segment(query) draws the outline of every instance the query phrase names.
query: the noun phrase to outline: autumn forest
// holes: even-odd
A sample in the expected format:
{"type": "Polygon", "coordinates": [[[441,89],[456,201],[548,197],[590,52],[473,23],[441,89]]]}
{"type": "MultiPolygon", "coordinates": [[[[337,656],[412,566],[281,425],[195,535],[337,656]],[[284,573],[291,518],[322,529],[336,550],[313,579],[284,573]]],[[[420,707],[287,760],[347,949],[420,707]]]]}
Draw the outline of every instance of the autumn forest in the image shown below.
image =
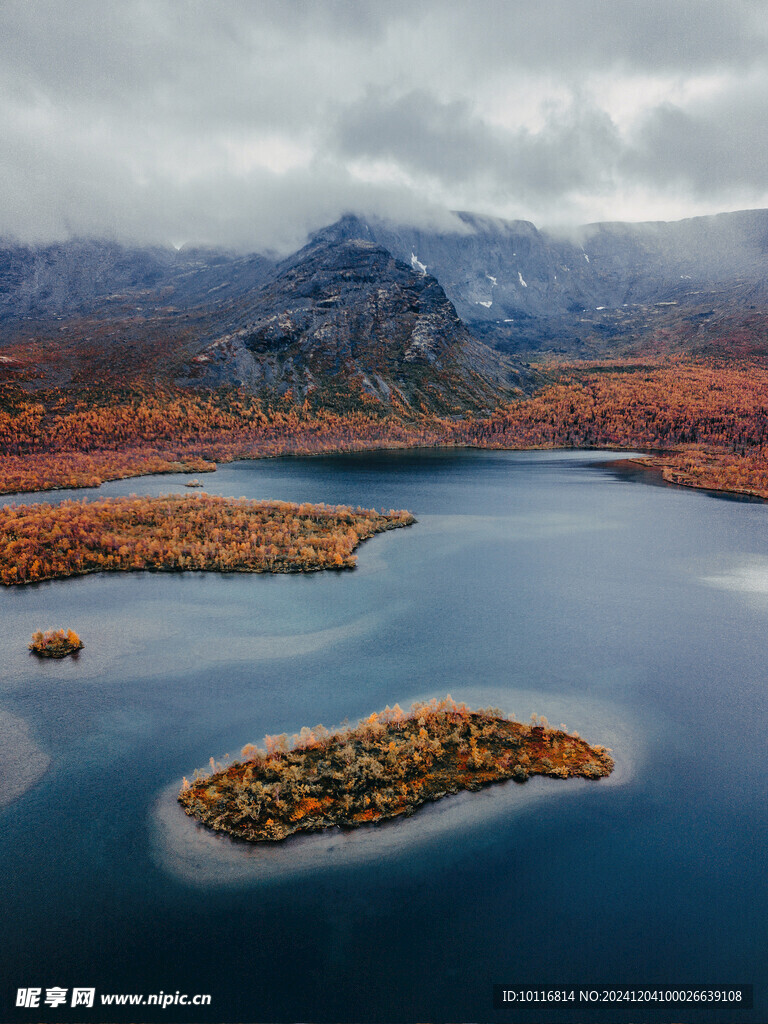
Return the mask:
{"type": "Polygon", "coordinates": [[[58,504],[13,505],[0,508],[0,530],[5,541],[0,556],[0,582],[8,586],[102,571],[152,570],[157,571],[206,570],[224,572],[288,572],[351,568],[355,565],[354,547],[373,534],[415,522],[408,512],[377,513],[370,510],[225,498],[203,495],[139,498],[137,497],[65,502],[58,504]]]}
{"type": "Polygon", "coordinates": [[[548,365],[547,383],[532,396],[501,407],[492,417],[457,419],[384,404],[361,392],[358,401],[337,410],[291,396],[256,397],[242,389],[197,390],[162,386],[138,379],[123,387],[90,385],[29,391],[14,383],[0,384],[0,493],[97,486],[103,481],[153,473],[204,472],[233,459],[399,447],[462,445],[492,448],[556,447],[639,449],[654,453],[648,462],[675,483],[768,496],[768,370],[762,360],[675,357],[548,365]]]}

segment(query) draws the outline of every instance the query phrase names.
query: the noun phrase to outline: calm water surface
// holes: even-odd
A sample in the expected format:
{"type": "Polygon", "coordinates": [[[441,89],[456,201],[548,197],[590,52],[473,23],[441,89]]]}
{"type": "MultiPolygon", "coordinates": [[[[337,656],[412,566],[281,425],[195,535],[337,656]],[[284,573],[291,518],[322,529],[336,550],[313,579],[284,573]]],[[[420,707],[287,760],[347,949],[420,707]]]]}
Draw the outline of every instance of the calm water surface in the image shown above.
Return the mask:
{"type": "MultiPolygon", "coordinates": [[[[0,810],[0,1020],[186,1021],[767,1021],[768,1015],[766,640],[768,633],[768,507],[678,489],[646,487],[598,464],[606,454],[426,451],[235,463],[203,479],[209,493],[411,509],[419,524],[373,538],[361,547],[355,572],[287,576],[130,574],[54,582],[0,592],[0,732],[9,772],[6,789],[30,787],[0,810]],[[351,720],[397,702],[449,694],[475,704],[493,704],[526,720],[535,711],[615,750],[616,773],[600,783],[538,779],[447,799],[405,821],[343,833],[330,832],[263,849],[212,835],[179,812],[173,799],[182,775],[271,733],[351,720]],[[755,1009],[551,1007],[494,1012],[492,984],[521,987],[755,986],[755,1009]],[[17,987],[94,986],[98,993],[211,993],[210,1009],[15,1010],[17,987]],[[37,662],[25,650],[34,628],[75,627],[88,645],[76,661],[37,662]]],[[[99,495],[182,491],[185,477],[156,477],[104,485],[99,495]]]]}

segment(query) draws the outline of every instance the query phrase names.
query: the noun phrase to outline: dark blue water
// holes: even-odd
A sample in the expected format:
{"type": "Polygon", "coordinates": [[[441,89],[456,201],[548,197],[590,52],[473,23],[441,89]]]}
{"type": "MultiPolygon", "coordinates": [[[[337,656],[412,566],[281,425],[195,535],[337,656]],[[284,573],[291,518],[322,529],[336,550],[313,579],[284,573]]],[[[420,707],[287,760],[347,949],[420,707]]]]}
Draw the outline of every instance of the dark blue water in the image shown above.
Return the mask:
{"type": "MultiPolygon", "coordinates": [[[[185,1021],[755,1021],[768,1021],[767,752],[768,507],[671,488],[646,487],[597,464],[604,454],[433,451],[235,463],[204,479],[209,493],[411,509],[419,523],[364,543],[355,572],[300,576],[109,574],[0,592],[0,731],[6,755],[27,766],[5,784],[30,787],[0,811],[0,1020],[185,1021]],[[444,800],[403,822],[300,839],[264,849],[214,836],[179,812],[173,798],[183,775],[270,733],[355,719],[381,707],[449,693],[473,704],[493,704],[525,720],[535,711],[615,750],[616,773],[598,783],[537,779],[444,800]],[[520,987],[754,987],[755,1008],[555,1005],[494,1012],[493,984],[520,987]],[[16,989],[25,986],[95,987],[96,993],[204,993],[212,996],[210,1008],[15,1009],[16,989]],[[37,662],[25,650],[35,628],[74,627],[87,644],[77,661],[37,662]]],[[[107,485],[98,494],[182,491],[183,477],[157,477],[107,485]]]]}

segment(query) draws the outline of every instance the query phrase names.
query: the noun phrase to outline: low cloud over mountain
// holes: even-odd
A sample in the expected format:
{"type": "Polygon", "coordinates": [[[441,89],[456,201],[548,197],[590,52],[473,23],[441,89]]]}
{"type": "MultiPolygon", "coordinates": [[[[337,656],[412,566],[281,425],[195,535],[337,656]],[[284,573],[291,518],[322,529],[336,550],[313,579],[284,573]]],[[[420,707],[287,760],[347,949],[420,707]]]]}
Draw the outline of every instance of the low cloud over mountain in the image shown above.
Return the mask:
{"type": "Polygon", "coordinates": [[[0,6],[0,169],[0,234],[34,242],[88,235],[145,243],[195,242],[285,254],[302,244],[308,233],[350,211],[442,230],[451,223],[450,208],[547,223],[618,219],[645,220],[768,205],[767,146],[763,124],[768,95],[768,28],[762,3],[746,0],[707,4],[688,0],[612,6],[595,0],[559,0],[535,6],[492,0],[481,9],[463,0],[362,4],[332,0],[317,2],[139,3],[104,4],[89,0],[9,0],[0,6]]]}

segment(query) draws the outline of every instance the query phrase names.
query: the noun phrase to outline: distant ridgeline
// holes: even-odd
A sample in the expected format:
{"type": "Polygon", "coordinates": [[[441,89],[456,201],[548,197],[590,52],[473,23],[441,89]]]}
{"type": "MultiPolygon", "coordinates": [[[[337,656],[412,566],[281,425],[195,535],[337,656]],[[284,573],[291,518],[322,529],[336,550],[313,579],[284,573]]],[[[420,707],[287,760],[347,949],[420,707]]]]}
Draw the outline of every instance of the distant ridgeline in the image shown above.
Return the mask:
{"type": "MultiPolygon", "coordinates": [[[[282,339],[280,317],[293,311],[364,312],[359,295],[374,309],[377,289],[384,287],[383,322],[388,317],[393,278],[374,248],[419,278],[435,281],[475,336],[513,352],[552,351],[579,357],[586,352],[604,355],[621,343],[649,335],[667,323],[685,330],[694,345],[717,337],[730,320],[749,312],[768,309],[768,210],[748,210],[665,223],[603,222],[559,232],[538,229],[533,223],[458,212],[437,228],[350,215],[317,232],[304,248],[282,260],[261,254],[238,255],[208,248],[130,247],[97,240],[78,240],[46,246],[0,245],[0,340],[40,339],[64,326],[62,344],[70,342],[68,326],[80,322],[89,329],[78,332],[97,358],[99,346],[132,349],[151,332],[186,343],[222,339],[254,323],[258,333],[272,316],[271,341],[282,339]]],[[[410,300],[413,283],[404,288],[410,300]]]]}

